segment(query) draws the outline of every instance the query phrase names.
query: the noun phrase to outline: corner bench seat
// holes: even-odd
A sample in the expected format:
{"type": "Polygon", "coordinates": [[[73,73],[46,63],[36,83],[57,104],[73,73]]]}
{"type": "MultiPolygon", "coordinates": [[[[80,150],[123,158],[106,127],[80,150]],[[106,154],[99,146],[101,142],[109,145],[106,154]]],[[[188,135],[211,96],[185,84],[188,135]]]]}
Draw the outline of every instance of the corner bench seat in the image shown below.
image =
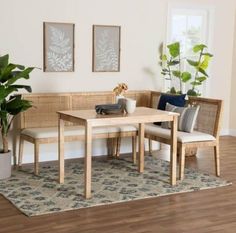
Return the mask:
{"type": "MultiPolygon", "coordinates": [[[[182,132],[183,131],[178,131],[177,134],[177,141],[183,143],[193,142],[206,141],[212,141],[217,139],[213,136],[209,134],[197,131],[193,131],[192,133],[182,132]]],[[[170,129],[167,129],[163,128],[160,126],[152,124],[146,124],[145,127],[145,134],[151,135],[167,139],[170,139],[170,129]]]]}
{"type": "MultiPolygon", "coordinates": [[[[32,143],[34,147],[34,171],[37,175],[39,171],[39,146],[42,144],[58,143],[58,118],[57,111],[76,110],[81,110],[94,109],[97,104],[107,104],[116,103],[115,92],[108,91],[104,92],[80,92],[58,93],[37,93],[23,94],[22,97],[32,102],[33,107],[26,111],[20,114],[19,123],[20,134],[19,147],[18,166],[21,167],[24,153],[24,142],[26,141],[32,143]]],[[[104,128],[106,127],[93,128],[93,138],[103,138],[108,140],[108,152],[113,155],[119,151],[118,145],[113,139],[124,137],[132,137],[133,151],[133,160],[135,163],[136,155],[136,147],[134,146],[136,142],[137,130],[134,126],[121,125],[123,126],[110,127],[104,128]]],[[[65,142],[84,140],[84,129],[79,126],[71,126],[71,124],[65,123],[65,142]]],[[[149,106],[151,92],[145,90],[143,91],[131,91],[126,93],[126,97],[136,99],[137,101],[137,106],[149,106]]],[[[16,166],[16,155],[14,155],[14,163],[16,166]]]]}
{"type": "MultiPolygon", "coordinates": [[[[37,139],[50,138],[58,138],[58,127],[48,127],[44,128],[28,128],[21,130],[21,134],[37,139]]],[[[109,138],[109,134],[116,133],[117,133],[136,132],[138,128],[132,125],[119,125],[121,126],[111,127],[94,127],[92,131],[95,136],[100,134],[104,136],[102,137],[109,138]]],[[[70,136],[83,136],[83,138],[85,134],[85,130],[83,126],[65,126],[65,128],[64,133],[65,137],[70,136]]]]}
{"type": "MultiPolygon", "coordinates": [[[[24,94],[23,98],[31,101],[34,107],[20,114],[20,130],[19,159],[18,163],[21,167],[23,155],[23,145],[25,140],[34,144],[34,157],[35,173],[38,174],[39,154],[39,144],[56,143],[58,140],[58,116],[55,112],[69,110],[77,110],[94,109],[96,104],[100,104],[115,103],[115,94],[112,92],[79,92],[75,93],[46,93],[24,94]]],[[[188,97],[187,105],[199,105],[200,107],[196,123],[196,130],[192,134],[181,132],[177,132],[177,147],[180,157],[180,179],[182,180],[184,176],[185,158],[185,151],[188,149],[202,147],[213,147],[214,151],[216,175],[220,176],[220,165],[219,142],[220,122],[222,114],[222,100],[197,97],[188,97]]],[[[115,127],[101,127],[93,129],[93,138],[107,138],[117,147],[115,151],[119,152],[121,137],[132,137],[133,162],[136,158],[136,143],[137,129],[135,125],[131,126],[123,125],[115,127]],[[117,143],[115,143],[113,139],[117,139],[117,143]]],[[[125,97],[137,100],[137,106],[142,106],[146,107],[157,108],[161,93],[154,91],[145,90],[143,91],[130,91],[125,93],[125,97]]],[[[146,124],[145,129],[145,138],[149,139],[149,149],[151,153],[152,140],[167,144],[171,144],[170,136],[171,130],[165,129],[152,124],[146,124]]],[[[84,140],[84,129],[79,126],[72,126],[65,124],[65,141],[69,141],[84,140]]],[[[16,164],[16,157],[14,154],[14,164],[16,164]]],[[[113,153],[115,149],[111,147],[113,153]]]]}

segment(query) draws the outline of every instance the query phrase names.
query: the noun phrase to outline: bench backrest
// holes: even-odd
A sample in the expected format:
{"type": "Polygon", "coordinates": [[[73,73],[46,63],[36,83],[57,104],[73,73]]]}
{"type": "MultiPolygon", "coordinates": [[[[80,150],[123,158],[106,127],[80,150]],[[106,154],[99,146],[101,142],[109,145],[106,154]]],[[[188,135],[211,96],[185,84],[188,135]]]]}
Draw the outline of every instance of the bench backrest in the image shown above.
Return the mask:
{"type": "MultiPolygon", "coordinates": [[[[195,130],[206,133],[210,134],[217,138],[219,137],[220,130],[220,126],[222,111],[222,100],[206,98],[198,97],[188,97],[187,104],[194,105],[199,105],[200,107],[197,119],[196,121],[195,130]]],[[[158,108],[157,107],[161,93],[162,92],[156,92],[152,91],[151,94],[151,98],[150,107],[154,108],[158,108]]]]}
{"type": "MultiPolygon", "coordinates": [[[[31,101],[34,107],[20,114],[20,128],[23,129],[23,128],[54,127],[58,125],[58,120],[57,111],[68,110],[77,110],[94,109],[96,104],[102,104],[115,103],[115,94],[110,91],[105,92],[88,92],[54,93],[37,93],[23,94],[23,98],[31,101]]],[[[126,97],[136,99],[137,101],[137,106],[149,106],[151,91],[130,91],[125,94],[126,97]]]]}
{"type": "Polygon", "coordinates": [[[151,95],[151,91],[147,91],[145,90],[143,91],[129,91],[124,94],[125,97],[128,98],[134,99],[138,102],[136,102],[136,106],[141,107],[149,107],[150,105],[151,95]]]}
{"type": "Polygon", "coordinates": [[[50,94],[46,93],[44,94],[25,94],[24,93],[23,98],[31,101],[33,106],[33,107],[24,112],[20,114],[20,128],[29,128],[46,127],[50,127],[57,126],[58,123],[56,111],[69,110],[71,109],[70,98],[70,94],[66,93],[56,93],[50,94]]]}
{"type": "MultiPolygon", "coordinates": [[[[34,107],[20,114],[21,124],[20,128],[53,127],[58,126],[58,117],[56,113],[57,111],[68,110],[73,110],[94,109],[95,105],[98,104],[115,103],[115,94],[112,92],[106,91],[108,92],[86,92],[64,93],[50,93],[28,94],[24,94],[22,98],[32,101],[34,107]]],[[[220,127],[220,122],[222,111],[222,100],[194,97],[189,97],[187,103],[193,105],[199,105],[200,108],[196,124],[196,130],[210,134],[218,138],[220,127]]],[[[125,93],[125,97],[135,99],[137,100],[137,106],[141,106],[157,108],[161,92],[149,91],[129,91],[125,93]]]]}

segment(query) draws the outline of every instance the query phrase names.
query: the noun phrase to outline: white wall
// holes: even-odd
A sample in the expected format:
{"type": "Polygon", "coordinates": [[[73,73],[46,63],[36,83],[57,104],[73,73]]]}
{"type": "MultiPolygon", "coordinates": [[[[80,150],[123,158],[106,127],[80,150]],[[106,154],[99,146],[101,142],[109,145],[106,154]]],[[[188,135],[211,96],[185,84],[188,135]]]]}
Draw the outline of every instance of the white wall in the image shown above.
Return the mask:
{"type": "MultiPolygon", "coordinates": [[[[161,90],[162,80],[157,62],[159,44],[166,39],[166,27],[168,3],[191,4],[212,7],[215,13],[214,33],[212,39],[212,45],[214,57],[212,67],[212,76],[209,85],[209,96],[226,100],[223,122],[223,132],[229,132],[229,125],[230,87],[231,83],[232,61],[235,4],[235,0],[188,0],[184,1],[180,0],[98,0],[43,0],[39,1],[25,0],[18,1],[12,0],[0,0],[1,11],[0,18],[0,28],[1,32],[0,43],[0,55],[9,53],[12,61],[30,66],[42,67],[43,61],[43,22],[68,22],[75,23],[75,73],[45,73],[40,70],[35,70],[30,81],[26,82],[32,86],[34,92],[53,92],[110,90],[119,82],[126,82],[130,89],[150,89],[161,90]],[[121,71],[117,73],[92,73],[92,24],[121,25],[121,71]],[[154,78],[145,72],[146,67],[156,72],[154,78]]],[[[51,153],[56,156],[55,152],[46,146],[44,153],[51,153]]],[[[69,145],[68,151],[73,151],[73,145],[69,145]]],[[[97,154],[105,152],[100,148],[97,154]]]]}
{"type": "Polygon", "coordinates": [[[235,27],[234,38],[234,42],[233,59],[232,74],[231,91],[231,100],[230,105],[231,109],[230,114],[230,135],[236,136],[236,106],[235,102],[236,98],[236,27],[236,9],[235,11],[235,24],[234,29],[235,27]]]}

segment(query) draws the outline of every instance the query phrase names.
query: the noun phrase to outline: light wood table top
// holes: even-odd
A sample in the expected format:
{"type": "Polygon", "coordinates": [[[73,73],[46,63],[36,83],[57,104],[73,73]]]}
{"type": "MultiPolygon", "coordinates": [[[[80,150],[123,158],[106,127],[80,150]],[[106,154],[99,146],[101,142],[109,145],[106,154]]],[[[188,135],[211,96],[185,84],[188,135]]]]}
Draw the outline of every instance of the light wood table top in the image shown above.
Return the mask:
{"type": "Polygon", "coordinates": [[[171,121],[173,118],[173,116],[177,116],[180,114],[176,113],[170,112],[144,107],[137,107],[134,113],[128,114],[112,114],[104,115],[98,114],[93,110],[84,110],[64,111],[60,111],[58,112],[63,119],[68,119],[71,121],[78,122],[80,119],[83,122],[90,122],[92,126],[101,126],[121,124],[141,123],[143,122],[145,123],[159,121],[161,122],[166,121],[171,121]]]}

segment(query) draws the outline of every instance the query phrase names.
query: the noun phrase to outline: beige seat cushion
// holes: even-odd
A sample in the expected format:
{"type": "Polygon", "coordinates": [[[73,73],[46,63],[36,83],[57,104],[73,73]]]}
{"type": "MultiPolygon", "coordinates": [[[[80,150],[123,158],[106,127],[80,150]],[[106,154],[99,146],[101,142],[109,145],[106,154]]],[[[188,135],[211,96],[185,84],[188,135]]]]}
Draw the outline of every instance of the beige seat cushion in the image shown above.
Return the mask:
{"type": "MultiPolygon", "coordinates": [[[[30,128],[24,129],[22,130],[22,134],[27,135],[34,138],[38,139],[43,138],[47,138],[58,137],[58,128],[56,127],[49,127],[47,128],[30,128]]],[[[95,134],[112,133],[120,132],[124,132],[137,131],[137,129],[135,126],[129,125],[122,125],[113,127],[112,126],[108,127],[94,127],[92,131],[94,135],[95,134]]],[[[83,126],[66,126],[64,131],[64,135],[67,136],[78,136],[83,135],[85,134],[85,130],[83,126]]]]}
{"type": "MultiPolygon", "coordinates": [[[[212,135],[196,131],[194,131],[191,133],[184,132],[180,131],[178,131],[177,134],[177,138],[178,142],[186,143],[190,142],[205,141],[210,141],[215,140],[217,139],[213,136],[212,135]]],[[[165,129],[153,124],[146,124],[145,127],[145,133],[149,134],[163,138],[168,139],[170,139],[170,129],[165,129]]]]}

